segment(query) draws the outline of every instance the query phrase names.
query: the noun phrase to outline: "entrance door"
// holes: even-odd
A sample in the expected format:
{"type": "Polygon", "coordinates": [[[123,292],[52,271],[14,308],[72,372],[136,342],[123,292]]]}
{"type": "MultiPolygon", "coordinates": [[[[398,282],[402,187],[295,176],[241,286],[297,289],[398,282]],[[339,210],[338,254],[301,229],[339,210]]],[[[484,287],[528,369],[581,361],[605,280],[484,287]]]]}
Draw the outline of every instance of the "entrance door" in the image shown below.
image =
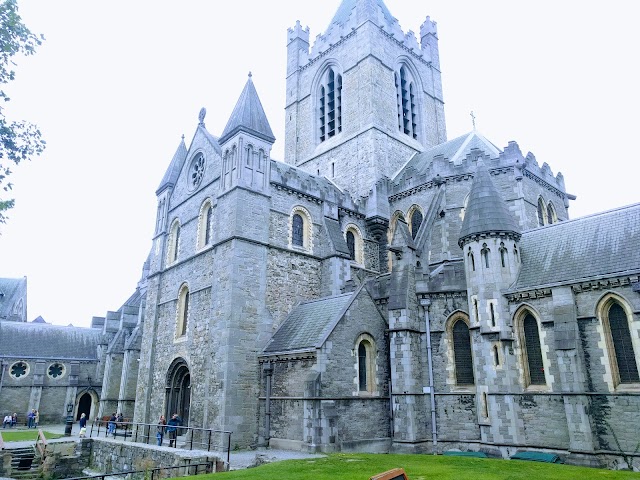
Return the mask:
{"type": "Polygon", "coordinates": [[[190,406],[190,391],[191,387],[190,380],[190,373],[186,362],[182,359],[177,359],[172,365],[169,370],[167,379],[166,400],[166,412],[165,416],[168,421],[175,412],[180,416],[183,426],[188,426],[189,422],[190,406]]]}
{"type": "Polygon", "coordinates": [[[80,419],[82,413],[85,413],[86,418],[89,419],[90,415],[92,400],[90,393],[84,393],[80,398],[78,402],[78,406],[77,411],[76,420],[80,419]]]}

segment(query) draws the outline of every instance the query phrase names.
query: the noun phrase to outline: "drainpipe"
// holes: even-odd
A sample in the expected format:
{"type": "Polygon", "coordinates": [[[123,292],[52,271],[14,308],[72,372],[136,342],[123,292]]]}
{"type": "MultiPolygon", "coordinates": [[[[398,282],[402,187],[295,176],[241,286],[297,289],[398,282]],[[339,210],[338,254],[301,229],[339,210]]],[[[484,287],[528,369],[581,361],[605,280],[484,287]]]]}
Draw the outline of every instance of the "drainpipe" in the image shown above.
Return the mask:
{"type": "Polygon", "coordinates": [[[429,377],[429,389],[431,405],[432,440],[434,449],[433,451],[434,455],[436,454],[437,438],[436,412],[435,405],[435,397],[433,373],[433,362],[431,342],[429,308],[431,303],[429,299],[421,299],[419,303],[423,306],[425,317],[426,337],[429,377]]]}
{"type": "Polygon", "coordinates": [[[264,441],[265,445],[268,445],[270,438],[270,416],[271,418],[270,404],[272,385],[272,381],[273,367],[270,361],[264,364],[263,370],[266,375],[266,381],[265,404],[265,439],[264,441]]]}
{"type": "Polygon", "coordinates": [[[0,359],[0,393],[2,388],[5,372],[5,370],[8,364],[8,363],[5,362],[4,359],[0,359]]]}

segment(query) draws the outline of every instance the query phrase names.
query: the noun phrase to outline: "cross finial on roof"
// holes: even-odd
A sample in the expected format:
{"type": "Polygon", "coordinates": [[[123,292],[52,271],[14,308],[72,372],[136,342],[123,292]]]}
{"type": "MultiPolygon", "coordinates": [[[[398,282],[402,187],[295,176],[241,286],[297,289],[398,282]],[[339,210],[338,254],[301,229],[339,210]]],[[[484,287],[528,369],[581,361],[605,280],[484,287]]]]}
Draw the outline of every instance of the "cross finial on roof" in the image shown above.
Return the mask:
{"type": "Polygon", "coordinates": [[[476,124],[475,119],[476,119],[475,115],[473,111],[472,112],[471,110],[470,115],[472,119],[472,122],[473,130],[476,130],[476,124]]]}
{"type": "Polygon", "coordinates": [[[185,136],[186,135],[182,134],[181,138],[184,143],[185,137],[185,136]]]}
{"type": "Polygon", "coordinates": [[[250,79],[252,77],[252,73],[253,72],[249,71],[248,76],[250,79]]]}

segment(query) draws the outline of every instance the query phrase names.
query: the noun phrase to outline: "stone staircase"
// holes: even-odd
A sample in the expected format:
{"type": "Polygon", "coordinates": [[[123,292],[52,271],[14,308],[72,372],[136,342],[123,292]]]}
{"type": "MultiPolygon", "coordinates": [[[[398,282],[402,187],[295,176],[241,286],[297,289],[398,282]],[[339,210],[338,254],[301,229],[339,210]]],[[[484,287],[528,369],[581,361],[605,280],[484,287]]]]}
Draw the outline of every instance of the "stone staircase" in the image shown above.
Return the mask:
{"type": "Polygon", "coordinates": [[[12,458],[11,459],[11,478],[16,479],[34,479],[39,478],[40,474],[39,468],[41,463],[41,459],[34,447],[24,447],[22,448],[11,449],[12,458]]]}

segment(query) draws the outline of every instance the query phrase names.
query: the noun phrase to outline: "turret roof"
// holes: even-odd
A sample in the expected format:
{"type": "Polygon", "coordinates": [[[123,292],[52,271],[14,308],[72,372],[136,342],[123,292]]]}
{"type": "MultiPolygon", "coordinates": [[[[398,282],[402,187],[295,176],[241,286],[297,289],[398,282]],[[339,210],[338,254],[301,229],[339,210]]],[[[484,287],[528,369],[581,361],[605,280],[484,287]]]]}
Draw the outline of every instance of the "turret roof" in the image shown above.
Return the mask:
{"type": "Polygon", "coordinates": [[[166,188],[174,186],[178,178],[187,155],[187,149],[183,138],[180,143],[166,172],[156,192],[157,193],[166,188]]]}
{"type": "Polygon", "coordinates": [[[475,173],[460,234],[460,243],[471,236],[483,233],[511,233],[520,234],[520,229],[514,217],[509,210],[507,205],[500,195],[492,181],[488,170],[482,161],[478,161],[476,173],[475,173]]]}
{"type": "Polygon", "coordinates": [[[220,145],[225,142],[239,131],[244,131],[268,142],[273,143],[275,139],[251,77],[251,73],[224,130],[219,140],[220,145]]]}

